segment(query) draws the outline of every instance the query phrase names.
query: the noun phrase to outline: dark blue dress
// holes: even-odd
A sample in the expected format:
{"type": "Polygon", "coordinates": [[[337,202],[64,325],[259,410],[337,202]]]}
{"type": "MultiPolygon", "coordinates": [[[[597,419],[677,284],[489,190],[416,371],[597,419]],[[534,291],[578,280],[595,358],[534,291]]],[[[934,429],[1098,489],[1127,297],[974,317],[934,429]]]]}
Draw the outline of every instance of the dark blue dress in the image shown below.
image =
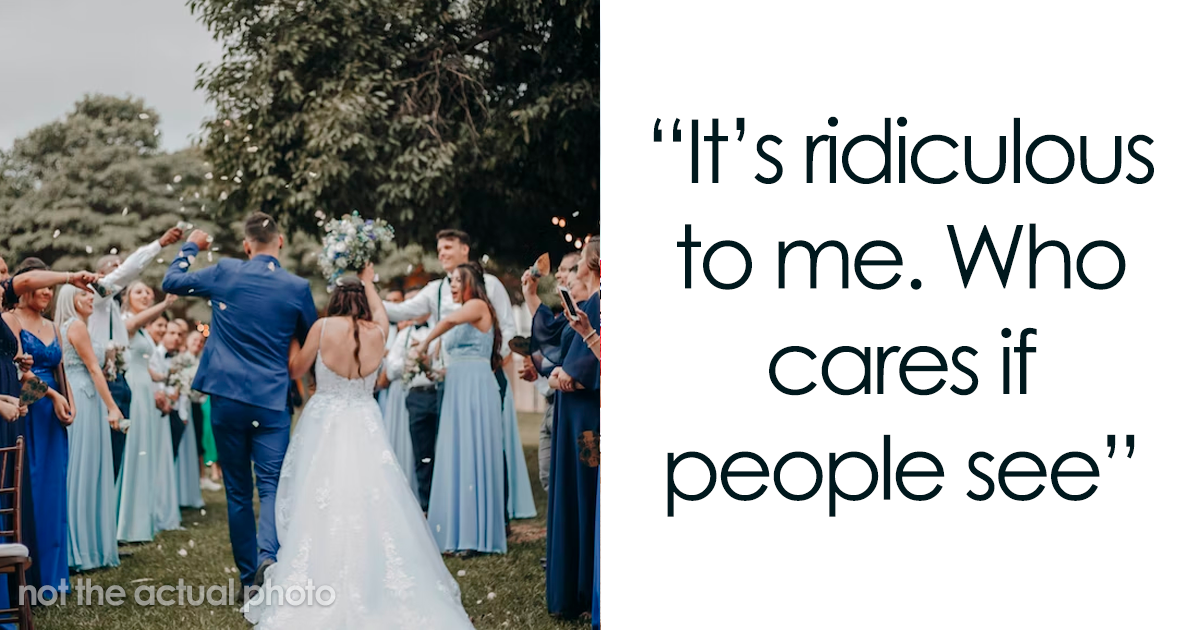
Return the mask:
{"type": "MultiPolygon", "coordinates": [[[[15,359],[18,349],[18,341],[16,336],[6,323],[0,318],[0,394],[19,397],[21,388],[18,369],[15,363],[15,359]]],[[[0,420],[0,448],[15,446],[20,429],[20,421],[11,422],[0,420]]],[[[16,303],[18,297],[13,290],[12,278],[0,284],[0,289],[3,293],[2,301],[6,307],[16,303]]],[[[0,574],[0,608],[8,608],[10,599],[7,576],[0,574]]],[[[6,495],[0,502],[0,508],[11,508],[9,496],[6,495]]],[[[5,625],[0,627],[15,629],[15,625],[5,625]]],[[[25,483],[23,492],[27,495],[28,483],[25,483]]],[[[5,538],[0,538],[0,542],[12,542],[5,538]]],[[[12,526],[6,522],[2,524],[7,528],[12,526]]],[[[23,477],[28,478],[26,473],[23,477]]]]}
{"type": "MultiPolygon", "coordinates": [[[[560,318],[554,318],[543,305],[535,316],[533,330],[534,342],[543,349],[560,346],[562,368],[585,388],[581,391],[556,393],[550,475],[547,545],[547,605],[551,614],[569,619],[591,611],[593,594],[600,421],[600,375],[599,362],[580,337],[560,318]]],[[[595,295],[577,305],[584,311],[595,329],[601,327],[599,297],[595,295]]]]}
{"type": "MultiPolygon", "coordinates": [[[[27,415],[19,421],[26,441],[26,460],[29,471],[29,491],[22,496],[22,536],[31,553],[33,564],[28,573],[29,584],[39,588],[46,585],[58,590],[69,590],[64,585],[68,577],[68,514],[67,509],[68,433],[55,414],[52,400],[46,397],[30,406],[27,415]]],[[[32,373],[58,392],[62,390],[54,375],[62,359],[62,352],[57,337],[48,345],[28,331],[22,330],[21,341],[24,351],[34,357],[32,373]]]]}

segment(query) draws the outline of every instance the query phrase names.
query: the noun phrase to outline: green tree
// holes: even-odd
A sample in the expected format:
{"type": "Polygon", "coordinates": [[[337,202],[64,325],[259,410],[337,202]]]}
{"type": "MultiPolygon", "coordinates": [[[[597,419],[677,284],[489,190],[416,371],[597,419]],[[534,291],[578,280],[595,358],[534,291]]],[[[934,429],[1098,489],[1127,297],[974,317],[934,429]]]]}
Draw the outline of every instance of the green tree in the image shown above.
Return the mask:
{"type": "MultiPolygon", "coordinates": [[[[167,154],[158,147],[157,114],[139,99],[89,94],[64,118],[42,126],[16,141],[11,150],[0,154],[0,232],[6,240],[2,249],[11,268],[28,256],[37,256],[58,269],[93,268],[98,257],[114,251],[125,256],[181,221],[195,224],[215,234],[217,251],[239,248],[237,234],[225,220],[209,215],[217,200],[211,197],[214,177],[198,148],[167,154]]],[[[163,252],[163,263],[150,265],[145,275],[147,281],[157,286],[174,252],[163,252]]]]}
{"type": "Polygon", "coordinates": [[[582,235],[599,231],[599,3],[594,0],[356,0],[324,1],[284,0],[266,5],[235,0],[189,0],[189,7],[227,48],[222,63],[202,69],[199,84],[216,108],[216,116],[205,124],[204,151],[218,173],[245,172],[241,182],[217,182],[227,199],[221,210],[228,215],[261,208],[292,228],[319,234],[322,218],[355,210],[393,222],[400,240],[429,244],[436,229],[454,225],[470,231],[478,240],[477,252],[527,265],[540,251],[566,249],[565,231],[582,235]],[[550,217],[567,217],[569,228],[555,227],[550,217]]]}

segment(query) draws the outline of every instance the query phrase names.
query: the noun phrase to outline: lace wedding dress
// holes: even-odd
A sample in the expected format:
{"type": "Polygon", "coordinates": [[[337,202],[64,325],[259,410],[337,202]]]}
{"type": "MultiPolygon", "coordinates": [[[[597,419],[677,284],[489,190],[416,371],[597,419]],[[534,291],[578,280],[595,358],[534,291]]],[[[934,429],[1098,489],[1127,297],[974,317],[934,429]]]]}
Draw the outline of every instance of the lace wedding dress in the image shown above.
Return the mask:
{"type": "Polygon", "coordinates": [[[459,587],[447,570],[419,504],[397,462],[383,426],[379,406],[373,398],[374,372],[362,379],[346,379],[326,367],[318,350],[316,361],[317,391],[304,408],[282,465],[276,501],[276,520],[280,546],[276,563],[267,569],[265,587],[242,609],[247,619],[261,629],[428,629],[449,630],[473,627],[461,604],[459,587]]]}

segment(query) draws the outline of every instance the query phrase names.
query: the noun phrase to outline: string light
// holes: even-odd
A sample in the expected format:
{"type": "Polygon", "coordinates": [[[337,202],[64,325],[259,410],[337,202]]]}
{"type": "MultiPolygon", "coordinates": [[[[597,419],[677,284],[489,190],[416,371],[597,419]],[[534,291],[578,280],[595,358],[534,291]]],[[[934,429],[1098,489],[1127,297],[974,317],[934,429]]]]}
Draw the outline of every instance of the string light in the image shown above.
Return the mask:
{"type": "Polygon", "coordinates": [[[577,249],[581,249],[583,244],[580,240],[577,239],[575,242],[575,246],[577,249]]]}
{"type": "Polygon", "coordinates": [[[569,233],[565,235],[565,241],[569,243],[574,240],[572,235],[569,233]]]}

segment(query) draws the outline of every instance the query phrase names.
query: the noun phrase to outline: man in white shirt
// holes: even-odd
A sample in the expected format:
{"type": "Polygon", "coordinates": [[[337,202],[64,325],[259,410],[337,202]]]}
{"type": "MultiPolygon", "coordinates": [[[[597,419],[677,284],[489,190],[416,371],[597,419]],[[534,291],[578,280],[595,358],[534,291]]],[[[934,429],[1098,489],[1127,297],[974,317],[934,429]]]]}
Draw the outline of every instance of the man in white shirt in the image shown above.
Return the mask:
{"type": "MultiPolygon", "coordinates": [[[[93,301],[93,312],[88,321],[89,334],[93,342],[105,348],[112,342],[128,349],[129,339],[120,311],[115,299],[118,293],[139,277],[146,266],[157,257],[163,248],[181,240],[183,233],[179,227],[173,227],[163,234],[159,239],[141,247],[123,261],[118,255],[105,255],[97,261],[97,274],[100,278],[97,283],[105,293],[103,297],[96,295],[93,301]]],[[[131,392],[124,375],[120,374],[109,386],[112,397],[126,418],[130,417],[131,392]]],[[[113,429],[111,435],[114,471],[114,478],[118,478],[125,444],[125,432],[113,429]]]]}
{"type": "MultiPolygon", "coordinates": [[[[424,373],[415,375],[405,386],[405,408],[407,412],[408,427],[397,427],[397,430],[408,430],[413,449],[414,477],[413,487],[423,511],[427,511],[429,500],[439,415],[439,405],[437,387],[424,373]]],[[[408,362],[409,349],[420,344],[429,336],[431,330],[428,324],[429,316],[424,316],[398,332],[394,345],[390,349],[385,361],[386,378],[390,382],[401,381],[408,362]]],[[[411,299],[416,297],[421,288],[413,288],[404,294],[404,298],[411,299]]],[[[436,359],[430,367],[437,370],[440,366],[436,359]]]]}
{"type": "MultiPolygon", "coordinates": [[[[428,326],[436,325],[444,315],[455,311],[462,306],[454,301],[451,293],[449,274],[470,260],[470,236],[463,231],[447,229],[437,233],[437,255],[447,276],[425,286],[417,295],[398,304],[384,302],[390,322],[416,321],[427,317],[428,326]]],[[[437,387],[437,404],[433,410],[421,409],[422,418],[432,418],[432,430],[414,427],[413,422],[427,422],[414,419],[413,406],[408,406],[418,482],[423,480],[423,471],[431,475],[434,464],[433,459],[436,443],[441,387],[437,387]]],[[[515,336],[516,328],[510,299],[502,283],[493,275],[486,273],[484,277],[487,296],[495,311],[502,337],[501,353],[507,365],[510,351],[507,343],[515,336]]],[[[425,481],[422,497],[422,508],[427,508],[429,483],[425,481]]],[[[509,459],[519,457],[523,463],[523,454],[506,455],[506,476],[511,467],[507,463],[509,459]]],[[[502,390],[508,392],[511,388],[505,379],[502,390]]],[[[505,404],[512,404],[511,396],[505,395],[505,404]]],[[[414,400],[411,388],[406,403],[414,400]]],[[[506,478],[505,486],[507,496],[510,484],[506,478]]],[[[498,381],[503,376],[502,369],[498,374],[498,381]]],[[[417,400],[424,399],[418,394],[417,400]]]]}

